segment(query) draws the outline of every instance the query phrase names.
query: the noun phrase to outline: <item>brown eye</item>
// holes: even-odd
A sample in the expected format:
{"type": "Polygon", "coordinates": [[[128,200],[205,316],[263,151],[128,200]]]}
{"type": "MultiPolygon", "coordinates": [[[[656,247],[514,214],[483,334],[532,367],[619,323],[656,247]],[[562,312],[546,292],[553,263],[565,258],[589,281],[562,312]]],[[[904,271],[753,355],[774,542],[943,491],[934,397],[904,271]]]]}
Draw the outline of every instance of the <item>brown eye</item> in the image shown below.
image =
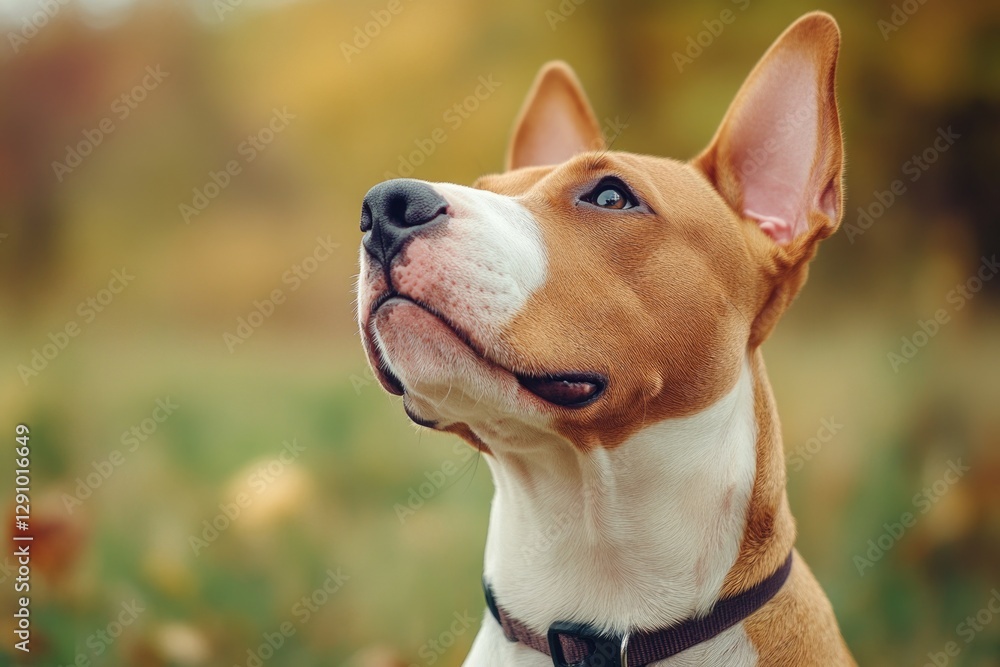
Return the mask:
{"type": "Polygon", "coordinates": [[[629,190],[616,179],[609,179],[600,183],[589,193],[581,198],[586,202],[602,208],[621,210],[632,208],[636,205],[635,199],[629,190]]]}
{"type": "Polygon", "coordinates": [[[618,189],[614,187],[606,187],[597,194],[594,199],[594,204],[605,208],[622,209],[627,205],[627,201],[623,193],[618,189]]]}

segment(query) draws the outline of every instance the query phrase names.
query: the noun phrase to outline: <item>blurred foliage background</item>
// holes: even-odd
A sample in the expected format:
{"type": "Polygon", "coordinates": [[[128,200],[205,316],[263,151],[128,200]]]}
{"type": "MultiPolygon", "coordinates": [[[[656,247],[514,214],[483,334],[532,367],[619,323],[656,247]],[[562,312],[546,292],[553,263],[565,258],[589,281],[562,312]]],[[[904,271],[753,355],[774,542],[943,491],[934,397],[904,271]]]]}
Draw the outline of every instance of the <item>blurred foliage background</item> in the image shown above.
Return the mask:
{"type": "MultiPolygon", "coordinates": [[[[687,158],[703,147],[750,67],[785,26],[804,11],[822,7],[837,16],[843,32],[839,87],[848,159],[845,227],[820,250],[809,285],[765,348],[790,460],[790,495],[800,529],[799,547],[832,599],[847,640],[862,665],[923,665],[953,641],[961,651],[946,664],[1000,665],[1000,619],[982,611],[1000,586],[1000,325],[997,280],[987,281],[958,308],[951,295],[1000,250],[997,154],[1000,150],[1000,4],[983,0],[815,3],[753,0],[678,3],[545,0],[475,3],[454,0],[270,1],[3,0],[0,4],[0,407],[3,436],[12,447],[15,423],[30,425],[33,463],[32,653],[14,656],[12,555],[0,556],[3,598],[1,662],[38,665],[459,665],[477,629],[453,620],[482,612],[479,576],[491,488],[487,468],[450,438],[416,430],[367,373],[352,313],[360,199],[371,185],[410,166],[418,178],[466,183],[500,167],[511,122],[539,65],[563,58],[577,69],[603,121],[624,124],[614,148],[687,158]],[[904,512],[917,521],[881,555],[869,549],[904,512]],[[480,77],[494,78],[497,89],[459,116],[445,114],[475,92],[480,77]],[[933,486],[957,459],[970,469],[954,484],[933,486]],[[930,337],[916,333],[942,308],[949,317],[930,337]],[[959,136],[944,151],[931,148],[947,128],[959,136]],[[886,202],[897,178],[906,190],[886,202]],[[925,487],[936,501],[922,512],[925,487]],[[722,10],[735,17],[718,30],[722,10]],[[427,142],[438,127],[447,140],[427,142]]],[[[13,530],[12,454],[7,454],[0,490],[13,530]]]]}

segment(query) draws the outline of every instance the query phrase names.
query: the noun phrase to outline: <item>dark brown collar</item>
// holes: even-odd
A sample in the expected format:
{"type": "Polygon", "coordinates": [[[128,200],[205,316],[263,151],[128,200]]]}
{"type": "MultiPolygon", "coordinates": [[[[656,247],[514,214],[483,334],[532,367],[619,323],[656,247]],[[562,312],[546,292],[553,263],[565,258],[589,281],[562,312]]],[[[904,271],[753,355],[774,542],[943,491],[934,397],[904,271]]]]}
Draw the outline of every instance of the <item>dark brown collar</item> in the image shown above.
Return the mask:
{"type": "Polygon", "coordinates": [[[736,595],[719,600],[705,617],[687,619],[673,626],[653,631],[639,631],[618,635],[601,635],[591,626],[585,624],[557,621],[549,627],[547,635],[535,633],[518,620],[513,618],[497,603],[490,585],[484,580],[483,584],[488,607],[509,641],[521,643],[551,657],[555,667],[641,667],[663,660],[714,637],[745,619],[762,607],[779,591],[787,579],[792,566],[793,556],[791,551],[782,566],[770,576],[752,587],[736,595]]]}

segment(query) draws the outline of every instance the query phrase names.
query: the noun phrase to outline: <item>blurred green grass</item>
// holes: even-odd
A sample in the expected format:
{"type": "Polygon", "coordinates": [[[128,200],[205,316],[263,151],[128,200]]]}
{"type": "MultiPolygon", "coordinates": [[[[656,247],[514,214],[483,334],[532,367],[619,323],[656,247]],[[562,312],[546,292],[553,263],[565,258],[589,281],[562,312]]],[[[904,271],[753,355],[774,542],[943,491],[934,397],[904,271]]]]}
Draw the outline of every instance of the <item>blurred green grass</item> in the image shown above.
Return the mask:
{"type": "Polygon", "coordinates": [[[293,616],[294,604],[324,582],[327,569],[341,570],[349,579],[268,665],[338,664],[359,647],[381,643],[416,650],[423,641],[440,633],[455,609],[479,612],[478,576],[481,555],[467,545],[482,542],[490,490],[487,471],[449,437],[419,432],[373,381],[358,350],[331,347],[328,341],[314,340],[307,346],[272,340],[245,351],[238,362],[177,342],[157,356],[134,341],[108,348],[97,335],[73,343],[57,361],[71,367],[77,359],[98,359],[102,376],[96,386],[76,388],[69,396],[40,387],[39,398],[16,417],[32,426],[33,463],[37,479],[36,514],[69,522],[84,533],[78,560],[57,588],[38,575],[37,633],[55,644],[56,660],[70,664],[75,651],[87,652],[85,638],[108,622],[122,599],[136,597],[149,607],[102,664],[131,664],[166,623],[185,623],[214,647],[210,664],[239,663],[241,653],[293,616]],[[61,498],[114,449],[123,450],[119,435],[151,413],[155,399],[168,396],[180,407],[69,515],[61,498]],[[462,469],[402,524],[393,508],[448,459],[462,469]],[[243,489],[254,501],[196,556],[188,542],[243,489]],[[276,475],[259,496],[245,481],[260,466],[276,460],[284,440],[294,438],[305,449],[297,460],[276,475]]]}

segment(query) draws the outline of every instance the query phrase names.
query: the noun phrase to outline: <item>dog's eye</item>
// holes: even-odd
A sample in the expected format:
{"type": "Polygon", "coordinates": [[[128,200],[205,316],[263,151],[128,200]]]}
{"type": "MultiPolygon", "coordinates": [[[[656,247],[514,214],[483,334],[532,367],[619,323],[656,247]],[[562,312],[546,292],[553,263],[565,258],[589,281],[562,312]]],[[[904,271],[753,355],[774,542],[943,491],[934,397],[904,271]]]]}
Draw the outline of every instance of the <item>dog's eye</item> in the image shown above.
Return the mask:
{"type": "Polygon", "coordinates": [[[603,189],[594,197],[594,204],[606,208],[622,209],[628,204],[625,195],[616,187],[610,186],[603,189]]]}
{"type": "Polygon", "coordinates": [[[634,198],[628,188],[616,180],[600,182],[590,193],[581,198],[586,202],[602,208],[622,210],[632,208],[636,205],[634,198]]]}

